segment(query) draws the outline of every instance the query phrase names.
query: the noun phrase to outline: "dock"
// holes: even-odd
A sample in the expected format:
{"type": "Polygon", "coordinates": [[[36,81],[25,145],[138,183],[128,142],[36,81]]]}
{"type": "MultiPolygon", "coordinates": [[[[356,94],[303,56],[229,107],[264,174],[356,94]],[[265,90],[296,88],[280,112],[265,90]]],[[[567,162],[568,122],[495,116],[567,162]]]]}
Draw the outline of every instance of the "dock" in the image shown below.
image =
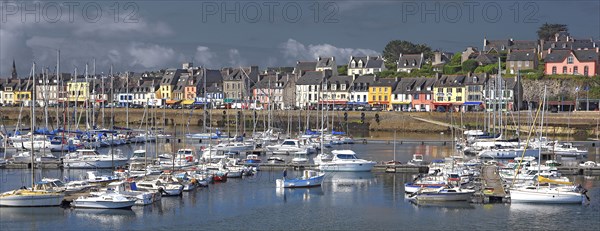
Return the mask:
{"type": "Polygon", "coordinates": [[[480,195],[483,199],[483,203],[493,203],[497,202],[502,203],[507,202],[508,198],[508,195],[504,187],[503,182],[499,174],[497,166],[493,165],[484,165],[482,167],[481,174],[482,186],[480,195]]]}
{"type": "MultiPolygon", "coordinates": [[[[374,166],[372,172],[386,172],[386,170],[390,168],[394,168],[396,173],[427,173],[429,169],[428,166],[420,166],[404,164],[400,164],[391,166],[391,165],[378,164],[374,166]]],[[[290,169],[297,170],[301,170],[308,169],[317,170],[319,165],[311,164],[287,164],[263,163],[259,165],[259,169],[265,171],[290,169]]]]}

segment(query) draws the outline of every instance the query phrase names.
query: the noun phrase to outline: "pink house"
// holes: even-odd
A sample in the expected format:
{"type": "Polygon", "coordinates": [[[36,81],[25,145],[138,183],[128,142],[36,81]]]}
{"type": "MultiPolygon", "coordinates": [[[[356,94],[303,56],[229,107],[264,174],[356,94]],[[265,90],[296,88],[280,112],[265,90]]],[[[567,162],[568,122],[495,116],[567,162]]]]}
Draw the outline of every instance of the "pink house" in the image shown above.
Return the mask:
{"type": "Polygon", "coordinates": [[[599,48],[594,48],[596,49],[568,50],[548,49],[548,54],[545,59],[545,75],[561,74],[576,75],[591,76],[598,75],[600,67],[599,60],[599,48]]]}

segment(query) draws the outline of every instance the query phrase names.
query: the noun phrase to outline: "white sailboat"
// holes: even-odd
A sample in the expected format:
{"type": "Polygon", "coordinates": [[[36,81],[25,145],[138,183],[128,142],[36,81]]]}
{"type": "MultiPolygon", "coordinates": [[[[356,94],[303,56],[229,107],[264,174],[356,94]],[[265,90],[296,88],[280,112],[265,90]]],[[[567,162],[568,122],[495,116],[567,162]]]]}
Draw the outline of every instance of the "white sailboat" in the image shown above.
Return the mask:
{"type": "MultiPolygon", "coordinates": [[[[0,194],[0,206],[27,207],[57,206],[61,204],[64,198],[64,194],[53,191],[41,190],[36,189],[35,180],[35,173],[34,148],[31,151],[31,188],[23,188],[6,192],[0,194]]],[[[35,102],[36,93],[35,90],[35,62],[32,68],[32,80],[33,84],[32,91],[32,102],[35,102]]],[[[35,131],[35,103],[31,103],[31,130],[35,131]]]]}
{"type": "MultiPolygon", "coordinates": [[[[554,186],[557,184],[570,184],[567,182],[558,182],[547,179],[538,175],[536,185],[529,185],[513,188],[510,191],[511,203],[536,203],[559,204],[576,204],[584,202],[584,197],[583,193],[575,191],[573,187],[554,186]],[[548,186],[541,186],[540,183],[548,183],[548,186]]],[[[546,99],[546,87],[544,90],[544,97],[540,106],[542,112],[540,124],[540,137],[541,139],[544,114],[546,99]]],[[[538,174],[540,171],[541,165],[539,162],[541,158],[541,154],[538,155],[538,174]]],[[[538,107],[538,114],[540,110],[538,107]]],[[[540,154],[541,152],[541,146],[540,148],[540,154]]]]}

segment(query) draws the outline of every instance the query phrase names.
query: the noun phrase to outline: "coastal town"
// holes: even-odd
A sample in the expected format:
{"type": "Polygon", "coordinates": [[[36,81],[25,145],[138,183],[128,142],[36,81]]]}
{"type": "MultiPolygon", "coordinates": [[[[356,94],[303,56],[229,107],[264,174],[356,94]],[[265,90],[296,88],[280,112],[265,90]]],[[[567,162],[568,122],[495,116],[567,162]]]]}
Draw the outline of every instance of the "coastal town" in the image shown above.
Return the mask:
{"type": "MultiPolygon", "coordinates": [[[[59,61],[53,68],[43,67],[35,71],[36,89],[32,89],[31,74],[17,74],[15,61],[11,76],[2,78],[0,82],[0,105],[7,106],[30,105],[32,92],[36,92],[36,105],[51,105],[66,104],[73,105],[92,104],[97,107],[133,107],[156,106],[172,108],[203,108],[203,104],[211,108],[266,109],[314,109],[323,104],[334,110],[413,111],[480,111],[497,107],[507,110],[535,108],[542,92],[533,93],[528,84],[537,80],[556,80],[560,82],[572,82],[550,97],[548,110],[561,111],[589,111],[598,110],[599,101],[597,76],[600,72],[599,50],[600,42],[591,38],[583,39],[576,38],[565,31],[559,31],[546,39],[535,40],[493,39],[483,38],[482,46],[465,47],[461,52],[452,53],[424,48],[420,53],[383,53],[391,55],[388,59],[384,55],[339,57],[320,56],[313,60],[299,60],[288,67],[224,67],[220,69],[206,69],[191,62],[183,63],[181,67],[141,72],[116,71],[112,74],[99,74],[91,62],[83,69],[76,69],[71,73],[62,73],[59,61]]],[[[394,41],[387,45],[394,46],[394,41]]]]}
{"type": "Polygon", "coordinates": [[[346,51],[345,56],[323,53],[275,66],[220,64],[214,69],[206,59],[178,62],[177,66],[148,68],[134,71],[114,67],[109,61],[89,58],[83,67],[62,59],[70,49],[54,49],[43,58],[47,63],[12,58],[10,76],[0,76],[0,226],[4,230],[43,229],[142,230],[167,229],[351,230],[390,229],[394,230],[483,229],[585,229],[598,226],[600,186],[600,40],[589,35],[572,35],[566,25],[544,23],[536,30],[537,39],[521,40],[511,36],[481,39],[481,44],[437,50],[417,41],[392,40],[376,54],[346,51]]]}

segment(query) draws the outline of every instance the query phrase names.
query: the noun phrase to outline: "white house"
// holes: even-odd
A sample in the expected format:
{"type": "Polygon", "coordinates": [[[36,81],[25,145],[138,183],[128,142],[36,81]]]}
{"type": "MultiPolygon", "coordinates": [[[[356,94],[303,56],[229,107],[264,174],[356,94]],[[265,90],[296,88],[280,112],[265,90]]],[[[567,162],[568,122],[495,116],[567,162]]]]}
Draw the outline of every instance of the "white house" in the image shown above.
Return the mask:
{"type": "Polygon", "coordinates": [[[383,56],[375,56],[357,57],[351,56],[348,66],[348,75],[371,75],[387,70],[385,66],[383,56]]]}

